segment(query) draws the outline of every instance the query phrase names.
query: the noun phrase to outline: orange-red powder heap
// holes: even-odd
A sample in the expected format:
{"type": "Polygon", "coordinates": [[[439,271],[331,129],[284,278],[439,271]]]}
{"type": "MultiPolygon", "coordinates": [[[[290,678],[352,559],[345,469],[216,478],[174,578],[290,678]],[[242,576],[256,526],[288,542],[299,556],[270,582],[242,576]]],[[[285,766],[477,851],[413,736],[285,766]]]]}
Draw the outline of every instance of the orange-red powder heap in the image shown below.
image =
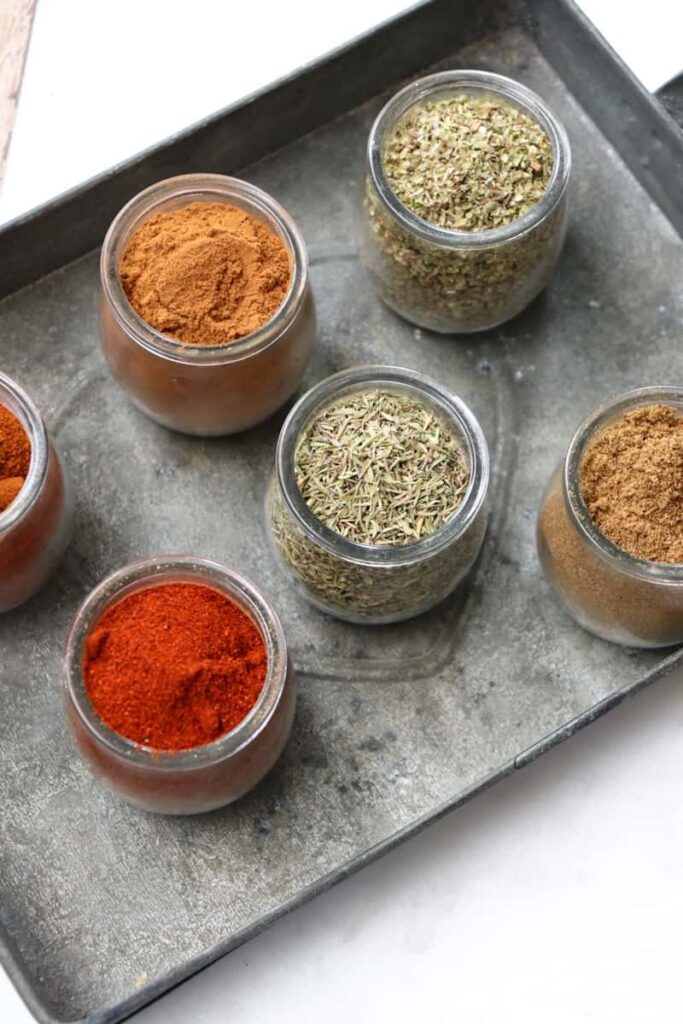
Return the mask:
{"type": "Polygon", "coordinates": [[[235,728],[254,706],[263,688],[267,669],[267,654],[263,637],[251,619],[225,595],[201,583],[164,584],[132,593],[109,608],[98,621],[86,641],[83,666],[85,685],[97,715],[113,730],[135,742],[160,750],[182,750],[209,743],[235,728]]]}
{"type": "Polygon", "coordinates": [[[31,445],[28,437],[17,417],[4,406],[0,405],[0,512],[4,511],[14,500],[23,486],[29,469],[31,454],[31,445]]]}

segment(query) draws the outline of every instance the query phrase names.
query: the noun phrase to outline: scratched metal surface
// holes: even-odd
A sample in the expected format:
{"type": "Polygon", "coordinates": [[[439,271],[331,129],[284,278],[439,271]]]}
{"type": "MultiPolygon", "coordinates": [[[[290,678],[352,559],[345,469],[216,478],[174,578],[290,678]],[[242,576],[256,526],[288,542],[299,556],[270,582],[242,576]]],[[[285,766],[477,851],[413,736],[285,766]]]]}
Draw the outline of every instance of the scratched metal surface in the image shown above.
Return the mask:
{"type": "Polygon", "coordinates": [[[671,380],[683,322],[683,244],[524,33],[508,28],[454,58],[452,64],[484,66],[520,78],[543,94],[568,125],[575,158],[573,209],[566,251],[549,291],[516,321],[487,335],[458,341],[418,332],[383,309],[355,258],[352,225],[364,139],[379,99],[250,169],[247,176],[282,200],[298,221],[309,244],[320,319],[320,341],[306,384],[357,362],[398,363],[431,373],[470,402],[485,428],[495,463],[493,520],[481,563],[466,600],[457,598],[411,624],[371,629],[337,623],[304,605],[276,572],[266,544],[260,509],[281,416],[242,437],[219,440],[188,439],[159,428],[137,412],[109,378],[96,343],[97,256],[90,255],[0,304],[1,366],[34,393],[65,456],[77,493],[78,531],[62,569],[40,596],[0,620],[0,863],[2,910],[15,978],[42,1018],[115,1020],[250,934],[286,907],[321,889],[381,848],[513,767],[519,755],[597,704],[639,684],[666,667],[663,655],[614,648],[578,630],[555,604],[540,574],[534,548],[534,519],[542,488],[579,418],[600,400],[630,386],[671,380]],[[272,775],[237,806],[196,819],[157,818],[134,810],[97,788],[70,745],[60,705],[61,652],[65,632],[79,600],[105,572],[151,552],[193,552],[234,563],[271,594],[287,629],[300,679],[300,699],[291,744],[272,775]]]}

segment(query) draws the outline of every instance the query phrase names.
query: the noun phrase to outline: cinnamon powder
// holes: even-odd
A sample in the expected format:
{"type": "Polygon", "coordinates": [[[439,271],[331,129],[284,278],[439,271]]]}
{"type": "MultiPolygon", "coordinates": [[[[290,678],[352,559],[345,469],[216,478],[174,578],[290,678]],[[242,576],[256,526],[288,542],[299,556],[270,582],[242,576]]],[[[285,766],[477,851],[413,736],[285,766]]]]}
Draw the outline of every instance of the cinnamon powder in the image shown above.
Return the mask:
{"type": "Polygon", "coordinates": [[[591,443],[582,461],[580,476],[580,488],[586,506],[598,529],[615,544],[637,557],[657,562],[681,564],[683,560],[683,415],[671,406],[658,404],[630,410],[612,423],[591,443]]]}
{"type": "Polygon", "coordinates": [[[0,513],[14,501],[22,487],[29,469],[31,454],[31,446],[30,441],[18,418],[4,406],[0,406],[0,513]]]}
{"type": "Polygon", "coordinates": [[[155,214],[144,221],[127,242],[120,264],[120,277],[125,294],[135,311],[156,330],[184,343],[195,345],[224,345],[244,337],[259,329],[277,312],[287,293],[291,276],[290,257],[285,244],[269,227],[243,210],[226,204],[195,202],[184,207],[155,214]]]}

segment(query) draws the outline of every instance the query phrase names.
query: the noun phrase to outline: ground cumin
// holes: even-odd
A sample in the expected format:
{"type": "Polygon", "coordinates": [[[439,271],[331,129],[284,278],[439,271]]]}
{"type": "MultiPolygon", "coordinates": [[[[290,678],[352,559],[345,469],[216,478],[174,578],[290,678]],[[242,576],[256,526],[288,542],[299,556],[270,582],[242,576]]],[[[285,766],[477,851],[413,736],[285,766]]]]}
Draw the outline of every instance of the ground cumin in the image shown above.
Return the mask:
{"type": "Polygon", "coordinates": [[[225,345],[255,332],[271,318],[282,304],[289,286],[291,275],[290,257],[282,240],[265,224],[239,208],[225,204],[196,202],[181,208],[155,214],[146,219],[127,242],[120,264],[120,277],[126,297],[139,316],[157,330],[188,345],[225,345]]]}
{"type": "Polygon", "coordinates": [[[23,486],[30,465],[31,451],[30,441],[18,418],[5,407],[0,405],[0,512],[4,511],[14,500],[23,486]]]}
{"type": "Polygon", "coordinates": [[[605,429],[588,447],[581,464],[580,487],[585,504],[598,529],[615,544],[637,557],[657,562],[683,564],[683,415],[670,406],[658,404],[629,410],[605,429]]]}
{"type": "Polygon", "coordinates": [[[564,604],[579,623],[606,639],[633,646],[669,646],[683,641],[683,587],[669,586],[631,575],[614,567],[592,549],[568,512],[560,468],[554,475],[540,511],[537,536],[539,553],[547,578],[564,604]]]}

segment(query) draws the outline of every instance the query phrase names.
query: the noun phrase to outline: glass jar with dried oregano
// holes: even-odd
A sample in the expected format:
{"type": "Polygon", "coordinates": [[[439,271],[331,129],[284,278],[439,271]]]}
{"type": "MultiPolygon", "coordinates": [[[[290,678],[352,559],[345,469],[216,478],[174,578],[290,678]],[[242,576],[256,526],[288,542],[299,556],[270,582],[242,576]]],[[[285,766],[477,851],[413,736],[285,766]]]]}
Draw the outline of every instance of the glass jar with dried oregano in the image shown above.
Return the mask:
{"type": "Polygon", "coordinates": [[[505,77],[482,71],[447,71],[422,78],[397,93],[378,115],[369,135],[367,169],[357,233],[360,255],[382,299],[399,314],[421,327],[444,333],[464,333],[493,328],[521,312],[546,285],[558,259],[565,236],[567,196],[571,160],[568,140],[563,126],[533,91],[505,77]]]}
{"type": "Polygon", "coordinates": [[[540,508],[537,531],[539,555],[545,574],[562,603],[579,624],[602,638],[633,647],[663,647],[683,642],[683,388],[671,386],[638,388],[602,405],[587,418],[574,435],[565,459],[552,476],[540,508]]]}
{"type": "Polygon", "coordinates": [[[470,569],[480,549],[486,530],[490,456],[480,425],[465,403],[428,377],[404,368],[368,366],[338,373],[309,390],[294,406],[281,430],[266,505],[269,532],[278,560],[305,598],[321,610],[352,622],[379,623],[399,621],[423,613],[449,595],[470,569]]]}

